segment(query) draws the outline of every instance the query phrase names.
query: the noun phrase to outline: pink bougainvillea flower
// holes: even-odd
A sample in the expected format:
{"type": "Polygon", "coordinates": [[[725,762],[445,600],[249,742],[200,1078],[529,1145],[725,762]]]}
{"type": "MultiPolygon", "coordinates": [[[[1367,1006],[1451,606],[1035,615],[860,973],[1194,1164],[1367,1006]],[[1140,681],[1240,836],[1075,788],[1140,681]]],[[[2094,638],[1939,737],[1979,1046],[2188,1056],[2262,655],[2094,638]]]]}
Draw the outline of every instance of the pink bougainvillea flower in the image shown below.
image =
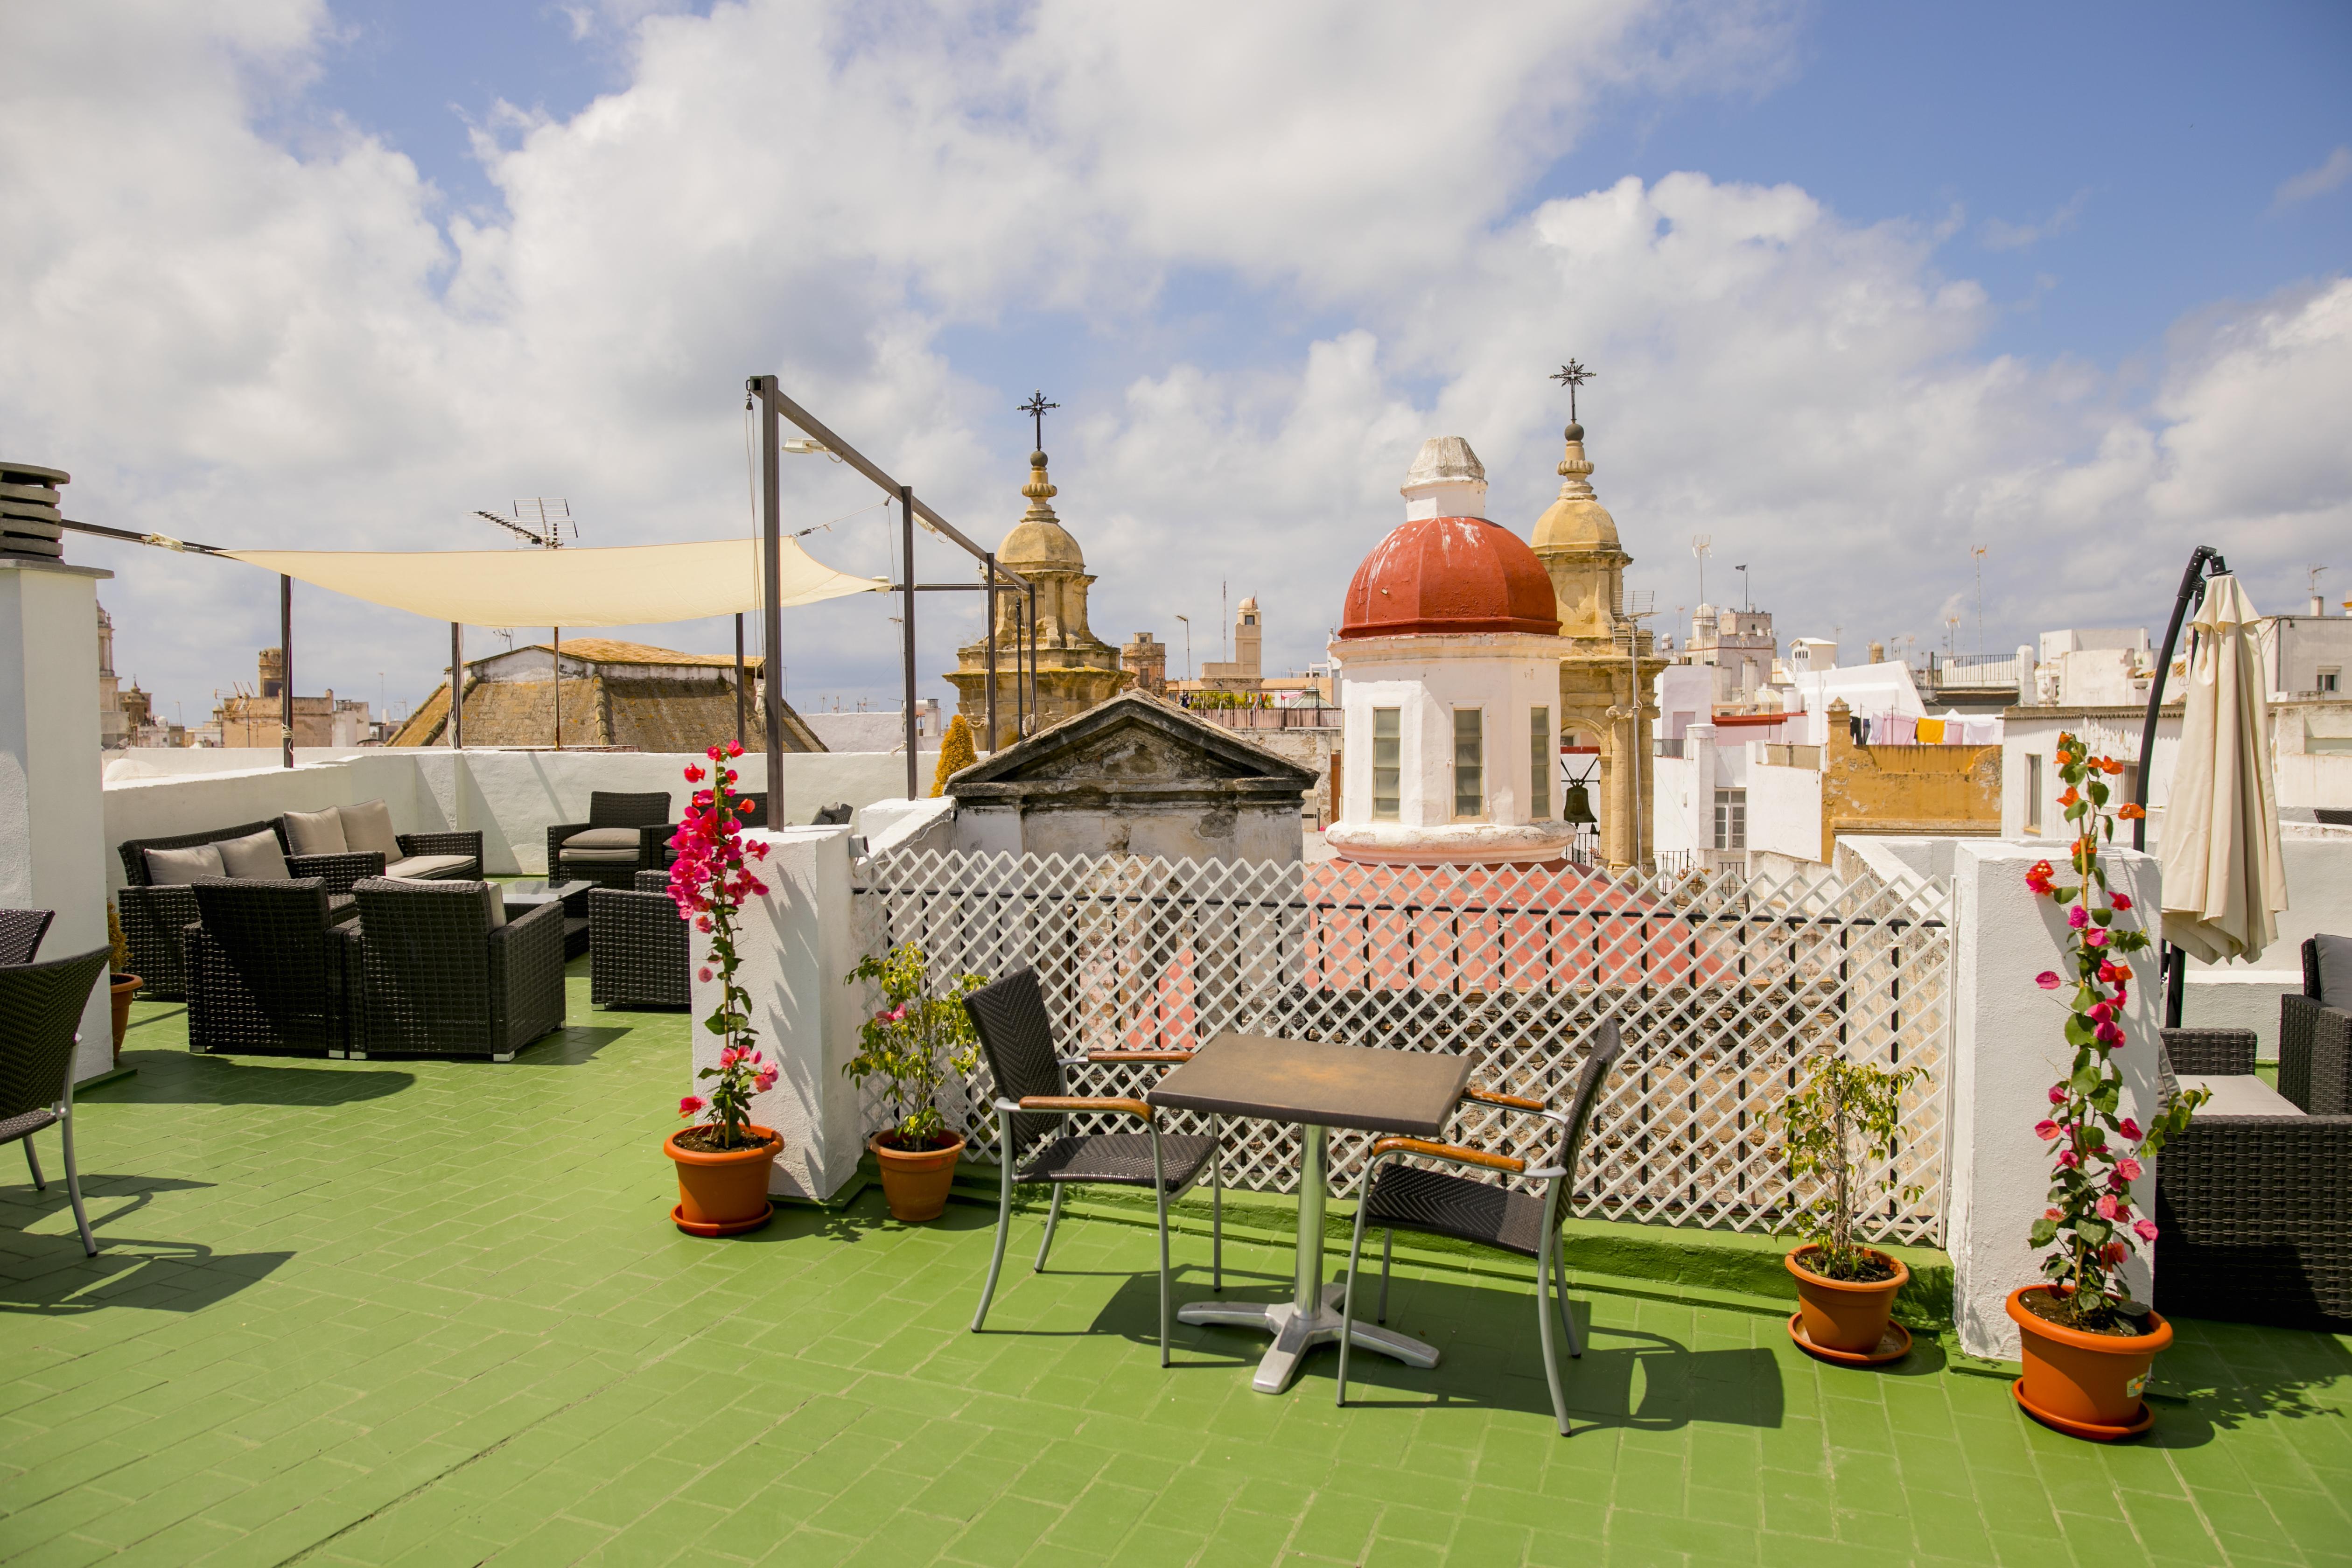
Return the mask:
{"type": "Polygon", "coordinates": [[[2095,1022],[2105,1023],[2114,1016],[2115,1009],[2111,1004],[2104,1000],[2094,1005],[2089,1010],[2089,1015],[2095,1022]]]}
{"type": "Polygon", "coordinates": [[[2134,1118],[2125,1117],[2119,1121],[2118,1130],[2124,1137],[2137,1142],[2142,1138],[2142,1130],[2134,1118]]]}
{"type": "Polygon", "coordinates": [[[2116,1173],[2126,1182],[2139,1180],[2145,1171],[2141,1163],[2134,1157],[2126,1156],[2116,1162],[2116,1173]]]}
{"type": "Polygon", "coordinates": [[[2048,1092],[2049,1101],[2054,1105],[2063,1103],[2067,1096],[2067,1088],[2063,1083],[2052,1085],[2048,1092]]]}
{"type": "Polygon", "coordinates": [[[2059,1136],[2061,1129],[2054,1121],[2045,1120],[2037,1123],[2033,1130],[2037,1137],[2045,1142],[2053,1140],[2059,1136]]]}
{"type": "Polygon", "coordinates": [[[713,978],[713,972],[709,966],[703,966],[698,970],[698,979],[703,983],[709,983],[713,978]]]}
{"type": "Polygon", "coordinates": [[[2047,991],[2058,989],[2063,983],[2061,977],[2053,971],[2044,971],[2036,976],[2035,983],[2042,989],[2047,991]]]}
{"type": "Polygon", "coordinates": [[[2154,1221],[2143,1218],[2134,1223],[2132,1229],[2142,1242],[2152,1244],[2158,1238],[2158,1228],[2154,1221]]]}
{"type": "Polygon", "coordinates": [[[2057,1158],[2057,1164],[2066,1168],[2074,1168],[2080,1165],[2080,1156],[2074,1151],[2070,1149],[2061,1152],[2057,1158]]]}
{"type": "Polygon", "coordinates": [[[2062,1220],[2064,1216],[2061,1209],[2054,1207],[2046,1208],[2044,1217],[2053,1221],[2062,1220]]]}
{"type": "Polygon", "coordinates": [[[2095,1204],[2095,1211],[2102,1219],[2113,1221],[2119,1217],[2119,1206],[2116,1198],[2112,1194],[2102,1194],[2095,1204]]]}
{"type": "Polygon", "coordinates": [[[678,1106],[678,1113],[683,1117],[690,1117],[698,1113],[705,1108],[705,1102],[700,1097],[689,1094],[681,1098],[678,1106]]]}
{"type": "Polygon", "coordinates": [[[2094,1028],[2094,1038],[2104,1046],[2111,1047],[2123,1044],[2126,1037],[2122,1029],[2112,1022],[2102,1022],[2094,1028]]]}
{"type": "Polygon", "coordinates": [[[2068,908],[2067,923],[2072,929],[2082,930],[2089,924],[2089,916],[2081,904],[2077,903],[2068,908]]]}
{"type": "Polygon", "coordinates": [[[764,1093],[772,1088],[778,1079],[778,1070],[772,1068],[767,1068],[755,1076],[755,1091],[764,1093]]]}
{"type": "Polygon", "coordinates": [[[691,783],[700,783],[706,776],[705,771],[698,765],[689,765],[683,770],[683,776],[686,781],[691,783]]]}
{"type": "Polygon", "coordinates": [[[719,747],[715,743],[705,750],[705,755],[714,763],[719,762],[721,755],[721,752],[719,747]]]}
{"type": "Polygon", "coordinates": [[[2083,938],[2085,946],[2094,949],[2104,947],[2107,942],[2109,934],[2105,930],[2094,927],[2084,931],[2083,938]]]}
{"type": "Polygon", "coordinates": [[[2128,1249],[2126,1244],[2119,1240],[2107,1243],[2101,1250],[2101,1258],[2110,1267],[2121,1264],[2128,1255],[2128,1249]]]}
{"type": "Polygon", "coordinates": [[[2118,910],[2129,910],[2133,906],[2133,902],[2128,896],[2119,892],[2111,894],[2110,899],[2111,907],[2118,910]]]}
{"type": "Polygon", "coordinates": [[[743,747],[740,742],[730,741],[727,744],[727,755],[730,758],[740,758],[743,753],[743,747]]]}

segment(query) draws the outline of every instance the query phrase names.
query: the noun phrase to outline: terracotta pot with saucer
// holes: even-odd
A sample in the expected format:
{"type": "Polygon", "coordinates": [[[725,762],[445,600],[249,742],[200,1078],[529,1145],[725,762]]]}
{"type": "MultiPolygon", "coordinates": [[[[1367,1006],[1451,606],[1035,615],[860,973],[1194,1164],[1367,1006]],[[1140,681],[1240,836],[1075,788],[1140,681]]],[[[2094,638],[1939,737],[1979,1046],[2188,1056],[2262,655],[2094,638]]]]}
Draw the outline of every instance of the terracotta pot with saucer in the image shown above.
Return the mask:
{"type": "Polygon", "coordinates": [[[680,1200],[671,1215],[679,1230],[701,1237],[722,1237],[741,1234],[765,1225],[774,1210],[768,1197],[772,1164],[783,1145],[781,1135],[767,1127],[746,1123],[748,1132],[761,1141],[749,1148],[711,1152],[680,1146],[679,1138],[702,1129],[700,1125],[671,1133],[663,1147],[677,1167],[680,1200]]]}

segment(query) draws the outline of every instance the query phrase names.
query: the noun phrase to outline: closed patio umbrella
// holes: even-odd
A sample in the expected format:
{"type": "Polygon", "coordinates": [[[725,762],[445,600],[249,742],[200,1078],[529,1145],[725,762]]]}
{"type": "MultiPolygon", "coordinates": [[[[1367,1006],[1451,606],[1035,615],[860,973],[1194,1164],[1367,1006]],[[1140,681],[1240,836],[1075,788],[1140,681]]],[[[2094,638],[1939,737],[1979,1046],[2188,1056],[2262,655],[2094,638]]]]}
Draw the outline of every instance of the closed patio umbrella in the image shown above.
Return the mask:
{"type": "Polygon", "coordinates": [[[2256,610],[2233,575],[2209,578],[2203,605],[2192,624],[2196,636],[2189,665],[2181,738],[2162,825],[2160,853],[2164,940],[2207,963],[2258,957],[2277,936],[2274,912],[2288,907],[2268,738],[2256,610]]]}

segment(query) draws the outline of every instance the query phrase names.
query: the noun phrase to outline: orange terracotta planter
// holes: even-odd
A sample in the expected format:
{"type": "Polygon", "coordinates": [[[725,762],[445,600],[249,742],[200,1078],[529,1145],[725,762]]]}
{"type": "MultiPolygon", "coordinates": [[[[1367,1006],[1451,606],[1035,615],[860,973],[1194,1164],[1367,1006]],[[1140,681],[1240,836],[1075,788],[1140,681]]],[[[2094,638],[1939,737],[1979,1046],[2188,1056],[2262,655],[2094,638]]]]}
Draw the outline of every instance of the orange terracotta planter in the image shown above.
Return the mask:
{"type": "Polygon", "coordinates": [[[112,976],[110,984],[112,1051],[115,1064],[119,1066],[119,1058],[126,1036],[131,1002],[144,982],[139,975],[128,973],[117,973],[112,976]]]}
{"type": "Polygon", "coordinates": [[[687,1128],[665,1140],[664,1150],[676,1164],[680,1200],[671,1217],[680,1229],[698,1236],[738,1235],[764,1224],[773,1212],[768,1195],[772,1165],[782,1146],[782,1137],[772,1129],[750,1123],[747,1131],[763,1141],[760,1145],[742,1150],[711,1152],[681,1148],[677,1140],[687,1128]]]}
{"type": "Polygon", "coordinates": [[[1811,1244],[1788,1253],[1783,1263],[1797,1283],[1802,1341],[1820,1350],[1858,1355],[1874,1352],[1885,1338],[1895,1297],[1910,1278],[1907,1268],[1899,1260],[1874,1249],[1864,1249],[1890,1266],[1894,1272],[1887,1279],[1867,1282],[1835,1280],[1811,1271],[1805,1261],[1819,1249],[1811,1244]]]}
{"type": "Polygon", "coordinates": [[[2088,1333],[2044,1320],[2022,1305],[2026,1295],[2053,1291],[2053,1286],[2021,1287],[2007,1297],[2006,1312],[2020,1326],[2024,1374],[2015,1386],[2015,1397],[2029,1414],[2057,1430],[2090,1439],[2110,1441],[2145,1432],[2154,1421],[2142,1398],[2154,1356],[2171,1343],[2174,1333],[2168,1322],[2151,1310],[2148,1332],[2128,1337],[2088,1333]]]}
{"type": "Polygon", "coordinates": [[[886,1204],[892,1217],[907,1222],[923,1222],[936,1219],[943,1211],[957,1167],[966,1144],[960,1136],[952,1145],[934,1151],[908,1152],[884,1146],[877,1133],[867,1144],[879,1164],[886,1204]]]}

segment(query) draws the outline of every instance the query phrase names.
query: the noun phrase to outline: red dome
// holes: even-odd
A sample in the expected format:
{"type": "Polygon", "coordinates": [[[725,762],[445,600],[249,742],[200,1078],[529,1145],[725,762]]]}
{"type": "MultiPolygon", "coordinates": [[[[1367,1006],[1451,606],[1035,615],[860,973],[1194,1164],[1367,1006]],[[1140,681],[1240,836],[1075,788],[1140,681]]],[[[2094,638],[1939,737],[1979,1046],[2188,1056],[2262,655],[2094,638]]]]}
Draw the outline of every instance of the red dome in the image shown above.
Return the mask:
{"type": "Polygon", "coordinates": [[[1409,521],[1392,531],[1365,559],[1356,572],[1346,598],[1340,638],[1453,633],[1527,633],[1557,637],[1560,626],[1549,576],[1528,543],[1511,531],[1486,519],[1454,516],[1409,521]]]}

